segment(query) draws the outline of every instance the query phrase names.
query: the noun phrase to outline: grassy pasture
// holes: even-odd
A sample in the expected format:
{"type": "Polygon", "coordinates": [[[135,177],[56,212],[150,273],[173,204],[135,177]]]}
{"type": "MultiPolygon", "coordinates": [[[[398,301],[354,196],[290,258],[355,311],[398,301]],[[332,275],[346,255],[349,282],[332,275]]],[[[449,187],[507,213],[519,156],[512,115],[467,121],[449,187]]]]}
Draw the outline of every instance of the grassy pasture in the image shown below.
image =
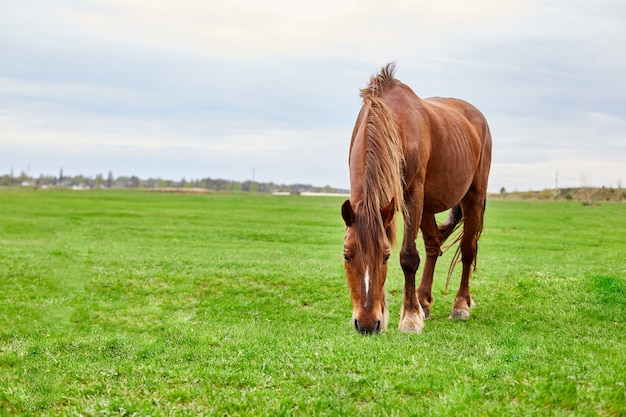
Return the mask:
{"type": "Polygon", "coordinates": [[[447,319],[461,271],[453,276],[450,295],[442,294],[452,250],[439,260],[431,316],[422,335],[405,335],[396,331],[403,281],[396,254],[391,258],[387,289],[391,318],[389,331],[377,336],[357,336],[350,324],[351,307],[342,265],[343,225],[338,212],[342,199],[290,196],[161,194],[131,191],[43,191],[0,188],[0,415],[83,415],[87,416],[278,415],[626,415],[626,205],[615,203],[586,207],[577,202],[489,201],[472,292],[477,304],[468,322],[451,322],[447,319]]]}

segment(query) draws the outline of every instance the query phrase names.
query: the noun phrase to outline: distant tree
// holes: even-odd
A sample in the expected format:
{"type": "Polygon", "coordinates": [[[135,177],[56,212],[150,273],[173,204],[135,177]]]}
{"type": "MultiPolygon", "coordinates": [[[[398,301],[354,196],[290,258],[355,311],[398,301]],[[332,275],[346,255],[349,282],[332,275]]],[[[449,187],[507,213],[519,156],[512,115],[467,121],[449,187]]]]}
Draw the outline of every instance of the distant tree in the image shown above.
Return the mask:
{"type": "Polygon", "coordinates": [[[226,183],[227,185],[226,190],[232,192],[236,192],[243,191],[243,188],[242,183],[235,181],[231,181],[226,183]]]}
{"type": "Polygon", "coordinates": [[[27,175],[23,170],[18,178],[19,182],[22,183],[26,182],[30,179],[28,175],[27,175]]]}
{"type": "Polygon", "coordinates": [[[107,181],[107,188],[112,188],[113,186],[113,175],[112,171],[109,171],[107,181]]]}

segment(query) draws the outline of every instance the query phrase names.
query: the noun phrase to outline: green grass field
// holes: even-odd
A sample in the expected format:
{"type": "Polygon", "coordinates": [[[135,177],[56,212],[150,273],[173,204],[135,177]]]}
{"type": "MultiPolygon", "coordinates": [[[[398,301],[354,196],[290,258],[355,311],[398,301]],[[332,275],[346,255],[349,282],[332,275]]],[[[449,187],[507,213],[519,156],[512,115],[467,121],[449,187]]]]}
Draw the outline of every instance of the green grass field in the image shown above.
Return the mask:
{"type": "Polygon", "coordinates": [[[390,331],[376,336],[357,335],[350,324],[351,306],[342,263],[343,226],[339,211],[342,199],[259,195],[193,195],[122,191],[45,191],[0,188],[0,415],[144,416],[251,415],[511,415],[626,415],[626,205],[615,203],[586,207],[577,202],[489,201],[477,270],[471,284],[476,306],[468,322],[452,322],[447,319],[459,279],[460,269],[452,278],[450,295],[442,294],[452,250],[439,261],[434,290],[435,303],[423,334],[409,335],[397,332],[403,280],[395,251],[386,288],[391,312],[390,331]]]}

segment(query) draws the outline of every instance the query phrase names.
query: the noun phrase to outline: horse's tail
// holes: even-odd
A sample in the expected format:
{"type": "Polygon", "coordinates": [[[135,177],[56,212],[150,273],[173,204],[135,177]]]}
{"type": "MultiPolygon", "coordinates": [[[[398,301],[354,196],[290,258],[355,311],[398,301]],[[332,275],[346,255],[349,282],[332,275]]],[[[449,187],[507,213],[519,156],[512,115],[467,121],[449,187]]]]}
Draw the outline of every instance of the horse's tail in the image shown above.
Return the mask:
{"type": "MultiPolygon", "coordinates": [[[[439,230],[442,235],[441,243],[444,243],[457,228],[461,225],[462,221],[462,209],[459,203],[450,210],[447,221],[439,226],[439,230]]],[[[457,242],[459,238],[457,238],[450,246],[457,242]]]]}
{"type": "MultiPolygon", "coordinates": [[[[460,204],[458,204],[452,208],[445,223],[439,226],[439,230],[442,235],[442,243],[456,231],[463,222],[463,214],[460,204]]],[[[450,279],[455,267],[461,260],[461,245],[459,244],[456,250],[450,265],[446,282],[445,291],[446,295],[448,292],[450,279]]],[[[483,204],[481,219],[477,233],[477,243],[483,231],[483,218],[486,206],[486,199],[483,204]]],[[[463,236],[463,231],[461,231],[450,244],[445,247],[444,252],[454,245],[460,242],[463,236]]],[[[474,269],[476,269],[476,265],[477,257],[474,257],[474,269]]]]}

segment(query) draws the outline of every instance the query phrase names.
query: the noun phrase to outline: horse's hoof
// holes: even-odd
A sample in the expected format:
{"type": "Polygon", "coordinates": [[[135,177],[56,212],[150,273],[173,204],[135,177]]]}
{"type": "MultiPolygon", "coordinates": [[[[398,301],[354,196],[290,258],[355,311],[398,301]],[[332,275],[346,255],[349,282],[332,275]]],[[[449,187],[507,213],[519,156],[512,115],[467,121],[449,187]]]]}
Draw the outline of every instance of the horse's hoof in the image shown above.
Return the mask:
{"type": "Polygon", "coordinates": [[[400,332],[407,333],[422,333],[424,326],[424,313],[420,312],[422,314],[413,313],[407,314],[400,322],[399,328],[400,332]]]}
{"type": "Polygon", "coordinates": [[[453,309],[449,317],[449,319],[454,320],[468,320],[470,317],[470,311],[465,309],[453,308],[453,309]]]}
{"type": "Polygon", "coordinates": [[[455,320],[468,320],[470,317],[470,313],[471,309],[475,306],[474,300],[470,297],[468,303],[465,298],[457,297],[453,306],[452,311],[448,319],[455,320]]]}

